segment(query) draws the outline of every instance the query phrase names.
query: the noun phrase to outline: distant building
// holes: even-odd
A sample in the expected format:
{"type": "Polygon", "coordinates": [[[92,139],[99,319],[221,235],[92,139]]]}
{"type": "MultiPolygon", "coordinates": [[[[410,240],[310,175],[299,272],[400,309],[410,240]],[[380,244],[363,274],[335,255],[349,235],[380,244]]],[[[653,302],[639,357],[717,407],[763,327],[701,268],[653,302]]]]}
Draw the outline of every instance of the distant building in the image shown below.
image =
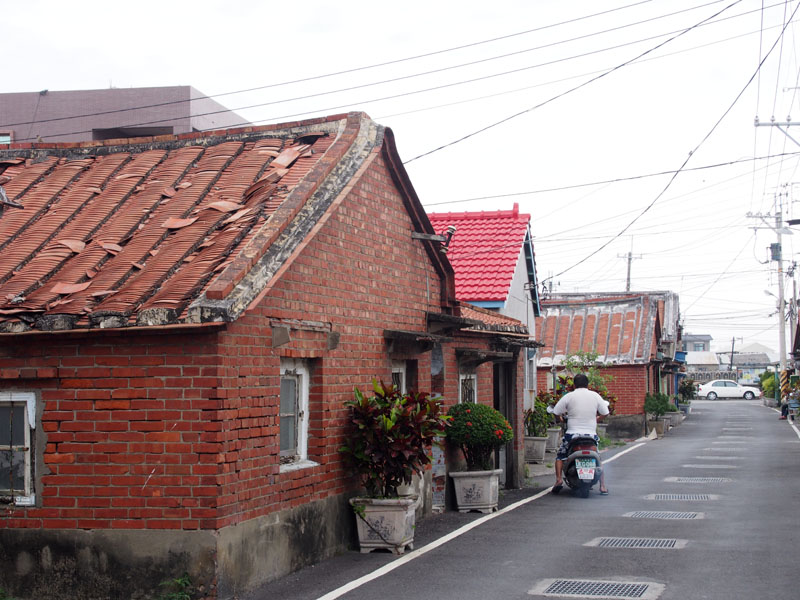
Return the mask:
{"type": "Polygon", "coordinates": [[[733,358],[733,369],[730,368],[730,354],[724,353],[719,354],[720,363],[728,368],[736,371],[736,379],[741,384],[747,384],[751,385],[760,383],[760,375],[771,367],[774,363],[766,353],[760,352],[735,352],[733,358]]]}
{"type": "Polygon", "coordinates": [[[0,94],[0,144],[38,142],[73,142],[181,134],[250,125],[245,119],[191,86],[170,86],[166,87],[118,88],[91,90],[24,92],[0,94]]]}
{"type": "Polygon", "coordinates": [[[686,352],[707,352],[711,351],[710,344],[713,338],[709,335],[700,334],[700,335],[685,333],[682,336],[682,350],[686,352]]]}

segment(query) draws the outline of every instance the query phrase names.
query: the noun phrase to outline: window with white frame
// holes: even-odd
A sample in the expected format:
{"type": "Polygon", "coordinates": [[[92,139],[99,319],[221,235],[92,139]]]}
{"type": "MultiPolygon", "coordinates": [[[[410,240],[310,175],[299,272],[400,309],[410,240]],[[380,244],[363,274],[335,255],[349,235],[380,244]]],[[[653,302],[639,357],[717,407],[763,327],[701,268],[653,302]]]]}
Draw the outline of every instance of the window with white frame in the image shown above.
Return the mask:
{"type": "Polygon", "coordinates": [[[301,360],[283,359],[281,365],[279,423],[280,435],[280,459],[282,464],[290,464],[307,460],[308,416],[309,384],[309,371],[307,363],[301,360]]]}
{"type": "Polygon", "coordinates": [[[401,393],[405,393],[407,390],[407,366],[405,361],[392,361],[392,383],[401,393]]]}
{"type": "Polygon", "coordinates": [[[476,374],[473,373],[469,374],[459,374],[459,403],[473,403],[477,402],[477,379],[476,374]]]}
{"type": "Polygon", "coordinates": [[[0,392],[0,498],[7,498],[17,505],[33,505],[35,497],[33,488],[34,474],[34,464],[32,446],[36,411],[35,394],[27,392],[0,392]]]}
{"type": "Polygon", "coordinates": [[[9,144],[13,142],[13,133],[10,131],[0,131],[0,144],[9,144]]]}

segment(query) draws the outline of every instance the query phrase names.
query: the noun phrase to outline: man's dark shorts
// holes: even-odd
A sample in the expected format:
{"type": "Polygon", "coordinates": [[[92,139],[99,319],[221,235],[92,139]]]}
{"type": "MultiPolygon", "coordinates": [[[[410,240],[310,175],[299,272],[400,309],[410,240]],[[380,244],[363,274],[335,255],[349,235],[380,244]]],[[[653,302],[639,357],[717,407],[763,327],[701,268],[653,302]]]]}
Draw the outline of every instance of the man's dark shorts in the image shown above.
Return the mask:
{"type": "MultiPolygon", "coordinates": [[[[556,460],[565,460],[568,456],[567,452],[570,440],[576,435],[589,435],[587,434],[564,434],[561,444],[557,452],[556,460]]],[[[594,439],[596,443],[599,443],[599,438],[597,435],[593,435],[594,439]]]]}

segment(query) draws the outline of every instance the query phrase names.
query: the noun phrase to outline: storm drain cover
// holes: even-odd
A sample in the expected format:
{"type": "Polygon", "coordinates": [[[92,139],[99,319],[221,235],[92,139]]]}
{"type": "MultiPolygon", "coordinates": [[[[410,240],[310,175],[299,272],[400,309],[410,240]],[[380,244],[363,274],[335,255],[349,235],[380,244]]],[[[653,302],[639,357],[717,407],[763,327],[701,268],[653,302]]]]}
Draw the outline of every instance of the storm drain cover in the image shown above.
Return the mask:
{"type": "Polygon", "coordinates": [[[691,494],[669,493],[657,493],[647,495],[643,498],[650,500],[664,500],[687,501],[706,501],[718,499],[718,496],[707,494],[691,494]]]}
{"type": "Polygon", "coordinates": [[[704,518],[704,513],[692,512],[662,511],[635,511],[624,514],[623,517],[653,519],[682,520],[700,519],[704,518]]]}
{"type": "Polygon", "coordinates": [[[681,467],[688,468],[713,469],[735,469],[739,467],[735,465],[715,464],[685,464],[681,467]]]}
{"type": "Polygon", "coordinates": [[[695,456],[694,458],[702,460],[712,460],[731,461],[742,460],[742,457],[738,456],[722,456],[705,455],[701,456],[695,456]]]}
{"type": "Polygon", "coordinates": [[[740,450],[740,446],[720,446],[716,447],[707,447],[703,448],[704,451],[725,452],[732,452],[740,450]]]}
{"type": "Polygon", "coordinates": [[[688,483],[726,483],[731,481],[731,478],[717,477],[668,477],[663,480],[667,482],[688,483]]]}
{"type": "Polygon", "coordinates": [[[743,431],[750,431],[754,428],[750,427],[729,427],[721,429],[723,432],[728,431],[736,432],[743,431]]]}
{"type": "Polygon", "coordinates": [[[606,548],[645,549],[677,549],[684,548],[688,541],[671,538],[631,538],[609,537],[601,537],[590,541],[583,545],[606,548]]]}
{"type": "Polygon", "coordinates": [[[650,600],[657,598],[664,589],[664,585],[651,582],[635,582],[613,581],[558,579],[543,581],[535,588],[528,592],[532,595],[536,595],[579,598],[596,598],[605,599],[636,598],[650,600]]]}

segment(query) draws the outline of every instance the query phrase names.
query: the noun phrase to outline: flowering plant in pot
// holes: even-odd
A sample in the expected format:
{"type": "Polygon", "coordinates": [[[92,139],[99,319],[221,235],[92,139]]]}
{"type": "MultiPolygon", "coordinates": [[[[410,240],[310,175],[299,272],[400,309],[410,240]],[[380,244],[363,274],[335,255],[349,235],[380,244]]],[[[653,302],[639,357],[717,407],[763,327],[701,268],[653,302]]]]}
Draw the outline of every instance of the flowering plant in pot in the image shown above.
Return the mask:
{"type": "Polygon", "coordinates": [[[498,477],[502,470],[494,469],[494,451],[512,440],[513,434],[511,426],[505,417],[496,409],[482,404],[464,403],[452,406],[447,413],[451,419],[447,426],[446,439],[461,450],[467,464],[467,472],[449,472],[455,483],[457,503],[461,512],[476,510],[483,512],[490,512],[496,510],[499,492],[498,477]]]}
{"type": "Polygon", "coordinates": [[[525,448],[525,462],[543,462],[545,457],[548,439],[548,429],[553,423],[553,415],[547,412],[547,403],[537,399],[534,403],[534,407],[525,410],[523,414],[525,430],[525,436],[524,440],[525,448]]]}
{"type": "Polygon", "coordinates": [[[448,417],[443,412],[442,399],[423,392],[402,392],[394,386],[373,381],[373,394],[368,396],[355,387],[353,399],[345,402],[352,425],[351,433],[340,450],[347,465],[358,476],[367,496],[350,499],[358,518],[357,522],[362,552],[368,552],[376,548],[388,548],[399,554],[412,543],[416,503],[416,498],[398,498],[398,486],[410,484],[415,473],[421,475],[423,467],[431,462],[431,446],[437,437],[443,435],[448,417]],[[392,512],[399,513],[390,519],[379,512],[385,507],[391,507],[392,512]],[[390,521],[393,519],[399,523],[390,530],[390,521]]]}

